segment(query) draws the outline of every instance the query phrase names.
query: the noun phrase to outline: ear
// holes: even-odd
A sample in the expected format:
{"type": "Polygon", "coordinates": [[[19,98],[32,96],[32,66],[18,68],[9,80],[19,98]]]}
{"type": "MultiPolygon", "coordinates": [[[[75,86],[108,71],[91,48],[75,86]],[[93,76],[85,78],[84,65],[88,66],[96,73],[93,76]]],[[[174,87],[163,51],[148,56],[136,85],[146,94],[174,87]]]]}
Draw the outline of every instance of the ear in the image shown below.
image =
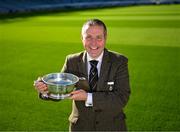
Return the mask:
{"type": "Polygon", "coordinates": [[[104,35],[105,40],[107,40],[107,31],[104,35]]]}
{"type": "Polygon", "coordinates": [[[83,41],[83,35],[81,33],[81,41],[83,41]]]}

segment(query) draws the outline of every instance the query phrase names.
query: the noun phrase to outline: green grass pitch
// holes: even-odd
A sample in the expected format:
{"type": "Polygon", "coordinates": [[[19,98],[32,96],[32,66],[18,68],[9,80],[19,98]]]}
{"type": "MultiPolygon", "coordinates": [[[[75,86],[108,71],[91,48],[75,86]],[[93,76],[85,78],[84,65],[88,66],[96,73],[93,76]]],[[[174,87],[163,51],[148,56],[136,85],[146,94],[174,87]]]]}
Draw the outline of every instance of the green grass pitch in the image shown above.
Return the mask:
{"type": "Polygon", "coordinates": [[[88,19],[93,18],[97,18],[101,19],[107,24],[108,30],[108,39],[106,47],[110,49],[126,55],[129,59],[129,69],[132,94],[125,110],[127,117],[127,125],[129,130],[180,130],[180,50],[180,5],[153,5],[149,6],[143,6],[125,7],[80,11],[64,13],[59,13],[30,17],[19,18],[6,20],[0,20],[0,130],[22,130],[26,131],[53,130],[68,130],[68,117],[71,111],[71,100],[64,100],[59,102],[45,101],[38,99],[37,94],[33,86],[33,81],[39,76],[53,72],[59,72],[64,62],[66,55],[83,50],[80,38],[80,32],[82,24],[88,19]]]}

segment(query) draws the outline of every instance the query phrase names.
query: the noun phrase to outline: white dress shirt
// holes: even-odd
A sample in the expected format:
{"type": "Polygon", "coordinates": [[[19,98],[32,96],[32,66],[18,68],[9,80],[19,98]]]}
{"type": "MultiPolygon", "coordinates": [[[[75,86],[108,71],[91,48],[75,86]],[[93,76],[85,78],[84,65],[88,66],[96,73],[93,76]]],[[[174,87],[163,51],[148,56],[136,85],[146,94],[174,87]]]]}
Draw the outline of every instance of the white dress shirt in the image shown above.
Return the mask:
{"type": "MultiPolygon", "coordinates": [[[[102,61],[103,56],[104,52],[105,51],[103,51],[98,58],[94,59],[87,53],[87,64],[88,74],[88,78],[89,80],[89,76],[91,67],[90,62],[91,60],[95,60],[98,61],[97,67],[98,71],[98,78],[100,76],[100,72],[102,61]]],[[[88,93],[87,99],[85,103],[85,106],[88,107],[92,107],[93,105],[92,93],[88,93]]]]}

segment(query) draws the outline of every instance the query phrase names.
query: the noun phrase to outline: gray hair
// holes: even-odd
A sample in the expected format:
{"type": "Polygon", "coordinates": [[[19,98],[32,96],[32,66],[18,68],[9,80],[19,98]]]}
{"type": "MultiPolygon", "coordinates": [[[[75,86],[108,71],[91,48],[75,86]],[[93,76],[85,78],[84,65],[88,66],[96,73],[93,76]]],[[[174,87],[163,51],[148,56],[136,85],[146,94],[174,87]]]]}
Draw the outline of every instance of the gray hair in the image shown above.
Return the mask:
{"type": "Polygon", "coordinates": [[[87,20],[83,25],[81,33],[83,34],[85,31],[85,27],[89,26],[87,27],[94,26],[102,26],[104,30],[104,34],[105,38],[107,34],[107,30],[106,26],[103,21],[102,21],[98,19],[89,19],[91,20],[87,20]]]}

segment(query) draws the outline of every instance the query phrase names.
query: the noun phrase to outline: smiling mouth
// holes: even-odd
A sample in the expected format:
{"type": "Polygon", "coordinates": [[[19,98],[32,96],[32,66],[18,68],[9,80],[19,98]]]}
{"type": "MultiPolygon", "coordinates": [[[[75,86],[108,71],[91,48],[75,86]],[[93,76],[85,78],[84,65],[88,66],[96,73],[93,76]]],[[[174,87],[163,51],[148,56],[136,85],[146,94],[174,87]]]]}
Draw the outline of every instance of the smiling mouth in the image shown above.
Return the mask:
{"type": "Polygon", "coordinates": [[[99,48],[97,47],[90,47],[91,50],[97,50],[99,48]]]}

